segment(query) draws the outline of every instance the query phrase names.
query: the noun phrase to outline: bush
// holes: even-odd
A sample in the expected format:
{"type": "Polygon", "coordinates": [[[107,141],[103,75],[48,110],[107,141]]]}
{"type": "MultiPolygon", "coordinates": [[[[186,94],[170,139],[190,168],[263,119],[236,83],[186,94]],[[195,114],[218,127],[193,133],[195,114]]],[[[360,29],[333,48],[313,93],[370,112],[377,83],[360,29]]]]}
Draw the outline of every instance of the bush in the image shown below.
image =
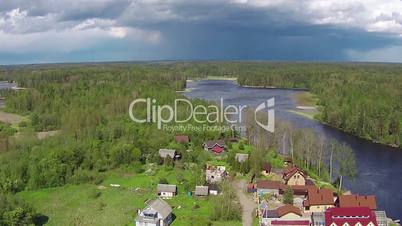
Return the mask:
{"type": "Polygon", "coordinates": [[[168,180],[165,178],[160,178],[158,183],[161,184],[169,184],[168,180]]]}

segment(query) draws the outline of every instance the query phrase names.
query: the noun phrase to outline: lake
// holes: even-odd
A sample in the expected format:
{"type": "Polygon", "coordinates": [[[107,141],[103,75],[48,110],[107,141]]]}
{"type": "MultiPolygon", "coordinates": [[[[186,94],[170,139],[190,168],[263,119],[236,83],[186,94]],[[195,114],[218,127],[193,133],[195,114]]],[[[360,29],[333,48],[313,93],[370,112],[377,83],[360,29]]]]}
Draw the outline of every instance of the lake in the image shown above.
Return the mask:
{"type": "Polygon", "coordinates": [[[189,98],[198,98],[213,101],[218,101],[223,97],[225,104],[244,105],[254,107],[272,97],[275,97],[275,116],[292,122],[296,127],[305,128],[311,128],[316,132],[323,135],[329,140],[333,138],[348,145],[354,150],[359,174],[354,181],[345,181],[344,188],[351,190],[354,194],[368,195],[372,194],[376,195],[378,208],[386,210],[388,216],[394,219],[398,219],[402,218],[402,150],[375,143],[356,137],[320,123],[287,111],[290,110],[296,110],[296,105],[292,97],[295,93],[300,91],[287,89],[268,89],[240,87],[234,81],[218,80],[203,80],[199,81],[188,81],[187,86],[188,91],[183,94],[189,98]]]}

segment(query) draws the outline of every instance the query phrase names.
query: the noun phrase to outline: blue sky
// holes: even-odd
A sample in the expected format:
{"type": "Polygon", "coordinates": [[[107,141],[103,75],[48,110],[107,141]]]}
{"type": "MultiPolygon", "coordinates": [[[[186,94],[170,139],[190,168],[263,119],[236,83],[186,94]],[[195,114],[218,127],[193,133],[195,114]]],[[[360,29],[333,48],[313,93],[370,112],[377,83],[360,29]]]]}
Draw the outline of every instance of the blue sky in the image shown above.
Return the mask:
{"type": "Polygon", "coordinates": [[[228,60],[334,61],[371,61],[402,62],[402,0],[394,0],[226,0],[76,0],[72,1],[62,0],[14,0],[0,2],[0,64],[15,64],[65,62],[137,60],[173,60],[177,59],[202,60],[215,59],[228,60]]]}

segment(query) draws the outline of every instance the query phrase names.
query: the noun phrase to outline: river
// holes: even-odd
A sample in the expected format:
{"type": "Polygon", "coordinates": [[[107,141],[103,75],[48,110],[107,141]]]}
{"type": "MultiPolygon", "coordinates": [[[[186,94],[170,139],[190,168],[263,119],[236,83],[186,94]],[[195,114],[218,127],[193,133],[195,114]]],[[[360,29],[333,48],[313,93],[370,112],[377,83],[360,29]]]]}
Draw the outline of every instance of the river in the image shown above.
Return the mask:
{"type": "Polygon", "coordinates": [[[188,91],[183,94],[189,98],[198,98],[213,101],[219,101],[222,97],[225,104],[244,105],[254,107],[272,97],[275,97],[275,116],[279,118],[291,121],[296,127],[305,128],[311,128],[316,132],[323,135],[329,140],[333,138],[350,146],[353,150],[355,154],[359,174],[354,181],[345,180],[344,187],[356,194],[367,195],[374,194],[377,198],[377,203],[378,209],[386,210],[388,216],[394,219],[398,219],[402,218],[402,150],[375,143],[359,138],[322,124],[318,122],[287,111],[290,110],[296,110],[296,105],[292,97],[295,93],[300,91],[285,89],[265,89],[240,87],[234,81],[218,80],[203,80],[199,81],[188,81],[187,86],[188,91]]]}

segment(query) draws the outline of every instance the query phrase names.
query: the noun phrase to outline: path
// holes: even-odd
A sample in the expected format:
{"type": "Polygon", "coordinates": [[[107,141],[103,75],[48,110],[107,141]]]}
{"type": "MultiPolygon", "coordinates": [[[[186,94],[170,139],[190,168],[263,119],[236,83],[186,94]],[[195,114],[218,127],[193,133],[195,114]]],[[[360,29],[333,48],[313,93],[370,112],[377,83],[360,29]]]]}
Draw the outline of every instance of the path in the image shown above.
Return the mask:
{"type": "Polygon", "coordinates": [[[233,181],[233,186],[235,189],[240,202],[242,207],[242,222],[243,226],[252,226],[254,210],[257,208],[257,204],[254,202],[252,198],[247,196],[245,193],[247,182],[243,179],[241,180],[237,180],[233,181]]]}

